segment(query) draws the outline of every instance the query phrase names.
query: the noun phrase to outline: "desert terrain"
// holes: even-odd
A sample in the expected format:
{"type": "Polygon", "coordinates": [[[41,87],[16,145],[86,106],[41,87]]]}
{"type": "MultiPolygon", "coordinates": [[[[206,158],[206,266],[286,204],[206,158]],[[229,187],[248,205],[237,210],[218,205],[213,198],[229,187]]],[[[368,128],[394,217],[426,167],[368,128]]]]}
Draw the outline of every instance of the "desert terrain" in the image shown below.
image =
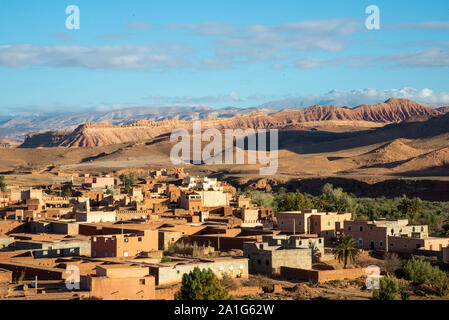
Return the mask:
{"type": "MultiPolygon", "coordinates": [[[[259,112],[223,118],[209,118],[201,120],[202,129],[215,128],[222,132],[226,129],[279,129],[279,161],[277,173],[271,176],[259,176],[259,164],[230,164],[195,165],[188,163],[182,164],[190,174],[208,174],[241,186],[252,184],[258,188],[286,186],[291,189],[298,188],[311,193],[317,192],[322,184],[330,181],[345,188],[350,192],[365,196],[376,195],[396,196],[403,192],[432,200],[447,200],[441,191],[449,190],[449,114],[445,114],[445,108],[433,109],[406,99],[390,99],[383,103],[371,106],[365,105],[353,108],[346,107],[318,106],[297,110],[286,110],[270,114],[259,112]],[[435,190],[443,199],[436,199],[435,190]]],[[[29,133],[21,145],[0,148],[0,170],[9,184],[26,185],[42,184],[51,180],[57,172],[109,172],[131,168],[147,168],[174,167],[170,160],[170,150],[177,143],[170,140],[170,133],[179,127],[192,131],[192,121],[180,120],[166,120],[158,121],[141,120],[120,125],[108,123],[88,123],[80,125],[72,131],[29,133]]]]}

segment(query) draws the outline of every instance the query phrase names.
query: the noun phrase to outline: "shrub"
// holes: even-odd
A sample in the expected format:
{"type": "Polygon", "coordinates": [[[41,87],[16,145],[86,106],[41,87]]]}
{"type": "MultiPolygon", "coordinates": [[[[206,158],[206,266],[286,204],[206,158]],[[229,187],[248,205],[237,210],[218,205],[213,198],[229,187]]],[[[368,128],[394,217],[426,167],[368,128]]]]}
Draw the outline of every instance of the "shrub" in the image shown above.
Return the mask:
{"type": "Polygon", "coordinates": [[[5,178],[4,176],[0,176],[0,189],[2,192],[6,192],[6,187],[5,178]]]}
{"type": "Polygon", "coordinates": [[[399,282],[399,291],[401,298],[401,300],[409,300],[411,296],[411,291],[410,293],[408,282],[407,282],[404,280],[400,281],[399,282]]]}
{"type": "Polygon", "coordinates": [[[384,261],[382,268],[385,273],[389,276],[394,275],[397,270],[401,268],[402,264],[401,260],[396,253],[392,253],[388,254],[384,261]]]}
{"type": "Polygon", "coordinates": [[[173,260],[171,258],[167,256],[163,256],[161,260],[161,263],[167,262],[171,262],[173,260]]]}
{"type": "Polygon", "coordinates": [[[429,262],[424,260],[425,259],[419,258],[414,257],[407,261],[404,265],[403,269],[405,278],[411,281],[416,284],[419,284],[431,282],[435,279],[441,275],[442,271],[437,267],[432,266],[429,262]]]}
{"type": "Polygon", "coordinates": [[[387,277],[381,277],[379,283],[379,289],[375,289],[373,292],[373,299],[376,300],[396,300],[398,295],[400,291],[398,281],[395,279],[387,277]]]}
{"type": "Polygon", "coordinates": [[[272,288],[274,289],[274,285],[272,281],[262,275],[258,274],[259,275],[251,276],[250,277],[248,281],[243,284],[246,286],[259,286],[263,291],[268,290],[272,288]]]}
{"type": "Polygon", "coordinates": [[[431,283],[432,287],[439,296],[448,296],[449,294],[449,278],[446,273],[442,272],[439,275],[433,279],[431,283]]]}
{"type": "Polygon", "coordinates": [[[226,290],[221,287],[220,282],[216,276],[211,269],[201,269],[195,266],[194,270],[189,273],[184,274],[182,280],[182,284],[181,291],[175,295],[175,300],[226,300],[231,299],[226,290]]]}
{"type": "Polygon", "coordinates": [[[234,290],[238,289],[239,285],[237,281],[229,275],[225,274],[221,280],[220,282],[222,287],[228,290],[234,290]]]}

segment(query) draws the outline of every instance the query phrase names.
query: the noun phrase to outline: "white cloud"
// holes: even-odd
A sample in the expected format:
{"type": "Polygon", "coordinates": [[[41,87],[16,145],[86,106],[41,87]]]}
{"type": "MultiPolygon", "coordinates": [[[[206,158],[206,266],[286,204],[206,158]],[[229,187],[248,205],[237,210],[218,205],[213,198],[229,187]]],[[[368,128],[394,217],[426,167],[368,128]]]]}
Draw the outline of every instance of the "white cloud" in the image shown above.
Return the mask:
{"type": "Polygon", "coordinates": [[[279,70],[286,69],[287,67],[287,66],[283,64],[279,64],[275,63],[276,64],[273,64],[269,67],[274,70],[279,70]]]}
{"type": "Polygon", "coordinates": [[[449,66],[449,51],[444,49],[436,48],[432,48],[426,50],[409,52],[393,54],[387,55],[380,58],[379,61],[392,63],[392,67],[424,67],[428,68],[445,67],[449,66]]]}
{"type": "Polygon", "coordinates": [[[193,34],[200,35],[220,35],[229,34],[235,32],[237,29],[233,26],[229,24],[224,23],[220,22],[210,21],[208,22],[203,22],[195,24],[169,24],[165,26],[166,29],[171,30],[183,30],[188,31],[193,34]]]}
{"type": "Polygon", "coordinates": [[[58,67],[79,67],[93,69],[129,70],[150,69],[183,68],[192,66],[192,63],[187,60],[184,56],[190,49],[179,46],[164,46],[160,45],[140,47],[128,46],[108,46],[91,48],[78,46],[37,46],[29,44],[0,45],[0,65],[11,67],[18,67],[30,65],[40,65],[58,67]]]}
{"type": "Polygon", "coordinates": [[[52,36],[67,43],[71,43],[75,41],[74,40],[68,33],[62,32],[52,32],[51,35],[52,36]]]}
{"type": "MultiPolygon", "coordinates": [[[[434,48],[417,51],[411,51],[391,54],[380,56],[347,56],[324,59],[311,58],[307,57],[295,60],[294,63],[298,68],[305,69],[319,68],[326,66],[334,66],[343,65],[349,68],[356,68],[360,69],[376,67],[381,68],[434,68],[449,67],[449,49],[444,48],[434,48]]],[[[442,42],[442,46],[446,46],[446,44],[442,42]]]]}
{"type": "Polygon", "coordinates": [[[138,30],[144,30],[149,29],[151,28],[151,24],[146,22],[140,21],[130,21],[129,23],[128,21],[128,25],[131,29],[138,30]]]}
{"type": "Polygon", "coordinates": [[[404,23],[391,25],[386,27],[390,29],[428,29],[445,30],[449,30],[449,21],[427,21],[423,22],[409,23],[404,23]]]}
{"type": "Polygon", "coordinates": [[[298,52],[307,51],[321,51],[334,52],[343,50],[345,43],[343,37],[359,31],[366,31],[362,20],[351,18],[337,18],[335,19],[304,21],[272,26],[262,25],[252,25],[241,27],[219,22],[205,22],[194,24],[170,24],[165,27],[170,30],[184,30],[197,35],[203,35],[216,36],[213,40],[215,55],[221,60],[235,63],[264,61],[294,57],[298,52]]]}
{"type": "Polygon", "coordinates": [[[321,66],[324,61],[325,60],[313,58],[305,58],[303,59],[299,59],[294,62],[297,67],[303,69],[313,69],[321,67],[321,66]]]}
{"type": "Polygon", "coordinates": [[[204,96],[197,97],[189,96],[149,96],[144,99],[150,100],[163,105],[172,105],[195,106],[202,106],[222,103],[233,102],[238,102],[242,101],[238,93],[232,90],[229,94],[225,94],[204,96]]]}
{"type": "Polygon", "coordinates": [[[266,98],[267,97],[263,94],[259,93],[256,93],[248,95],[247,99],[250,100],[262,100],[266,98]]]}
{"type": "Polygon", "coordinates": [[[316,105],[355,106],[363,104],[376,104],[384,101],[390,98],[406,98],[428,106],[444,106],[449,105],[449,92],[443,92],[437,93],[430,89],[426,88],[420,90],[412,88],[392,89],[381,90],[371,88],[367,89],[360,89],[348,91],[343,91],[333,90],[324,94],[313,94],[269,102],[260,107],[282,108],[282,109],[291,108],[301,108],[316,105]]]}

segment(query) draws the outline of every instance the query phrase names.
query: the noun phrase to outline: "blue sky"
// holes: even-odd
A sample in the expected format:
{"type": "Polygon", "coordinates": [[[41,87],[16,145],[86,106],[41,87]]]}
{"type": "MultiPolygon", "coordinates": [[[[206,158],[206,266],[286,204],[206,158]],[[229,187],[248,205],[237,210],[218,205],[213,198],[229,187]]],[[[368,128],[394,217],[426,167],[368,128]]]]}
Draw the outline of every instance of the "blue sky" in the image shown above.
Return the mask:
{"type": "Polygon", "coordinates": [[[331,102],[340,105],[379,102],[390,96],[407,97],[429,105],[449,105],[449,3],[443,0],[430,2],[420,1],[288,1],[221,0],[157,1],[105,1],[101,0],[51,1],[1,0],[0,8],[0,115],[10,114],[107,110],[135,106],[189,105],[252,107],[271,101],[299,97],[304,103],[331,102]],[[365,26],[365,7],[376,4],[380,10],[380,30],[368,30],[365,26]],[[65,23],[68,16],[65,11],[68,5],[77,5],[80,10],[80,30],[67,30],[65,23]]]}

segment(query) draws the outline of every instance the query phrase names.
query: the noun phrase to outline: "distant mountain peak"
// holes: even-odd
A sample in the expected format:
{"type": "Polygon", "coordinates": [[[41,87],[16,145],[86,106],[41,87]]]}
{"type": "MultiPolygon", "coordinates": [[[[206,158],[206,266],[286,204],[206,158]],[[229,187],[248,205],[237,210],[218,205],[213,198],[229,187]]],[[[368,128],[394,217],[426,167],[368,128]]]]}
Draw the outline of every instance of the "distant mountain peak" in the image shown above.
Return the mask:
{"type": "MultiPolygon", "coordinates": [[[[282,128],[286,126],[299,126],[309,122],[325,122],[330,123],[341,121],[348,123],[364,122],[365,123],[386,124],[402,122],[408,119],[423,118],[430,118],[441,115],[442,112],[407,99],[391,99],[375,105],[362,105],[354,108],[318,105],[303,109],[285,110],[270,114],[254,109],[248,109],[246,114],[235,114],[230,117],[218,117],[203,119],[202,124],[203,129],[212,128],[222,129],[227,128],[239,128],[243,129],[252,128],[282,128]]],[[[109,123],[90,123],[81,124],[69,134],[56,136],[46,135],[29,135],[22,146],[26,147],[47,146],[86,147],[100,146],[128,142],[138,142],[150,139],[160,135],[169,133],[176,128],[182,128],[191,129],[193,119],[167,119],[160,121],[142,119],[129,123],[116,125],[109,123]],[[45,142],[45,137],[52,137],[50,141],[45,142]]]]}

